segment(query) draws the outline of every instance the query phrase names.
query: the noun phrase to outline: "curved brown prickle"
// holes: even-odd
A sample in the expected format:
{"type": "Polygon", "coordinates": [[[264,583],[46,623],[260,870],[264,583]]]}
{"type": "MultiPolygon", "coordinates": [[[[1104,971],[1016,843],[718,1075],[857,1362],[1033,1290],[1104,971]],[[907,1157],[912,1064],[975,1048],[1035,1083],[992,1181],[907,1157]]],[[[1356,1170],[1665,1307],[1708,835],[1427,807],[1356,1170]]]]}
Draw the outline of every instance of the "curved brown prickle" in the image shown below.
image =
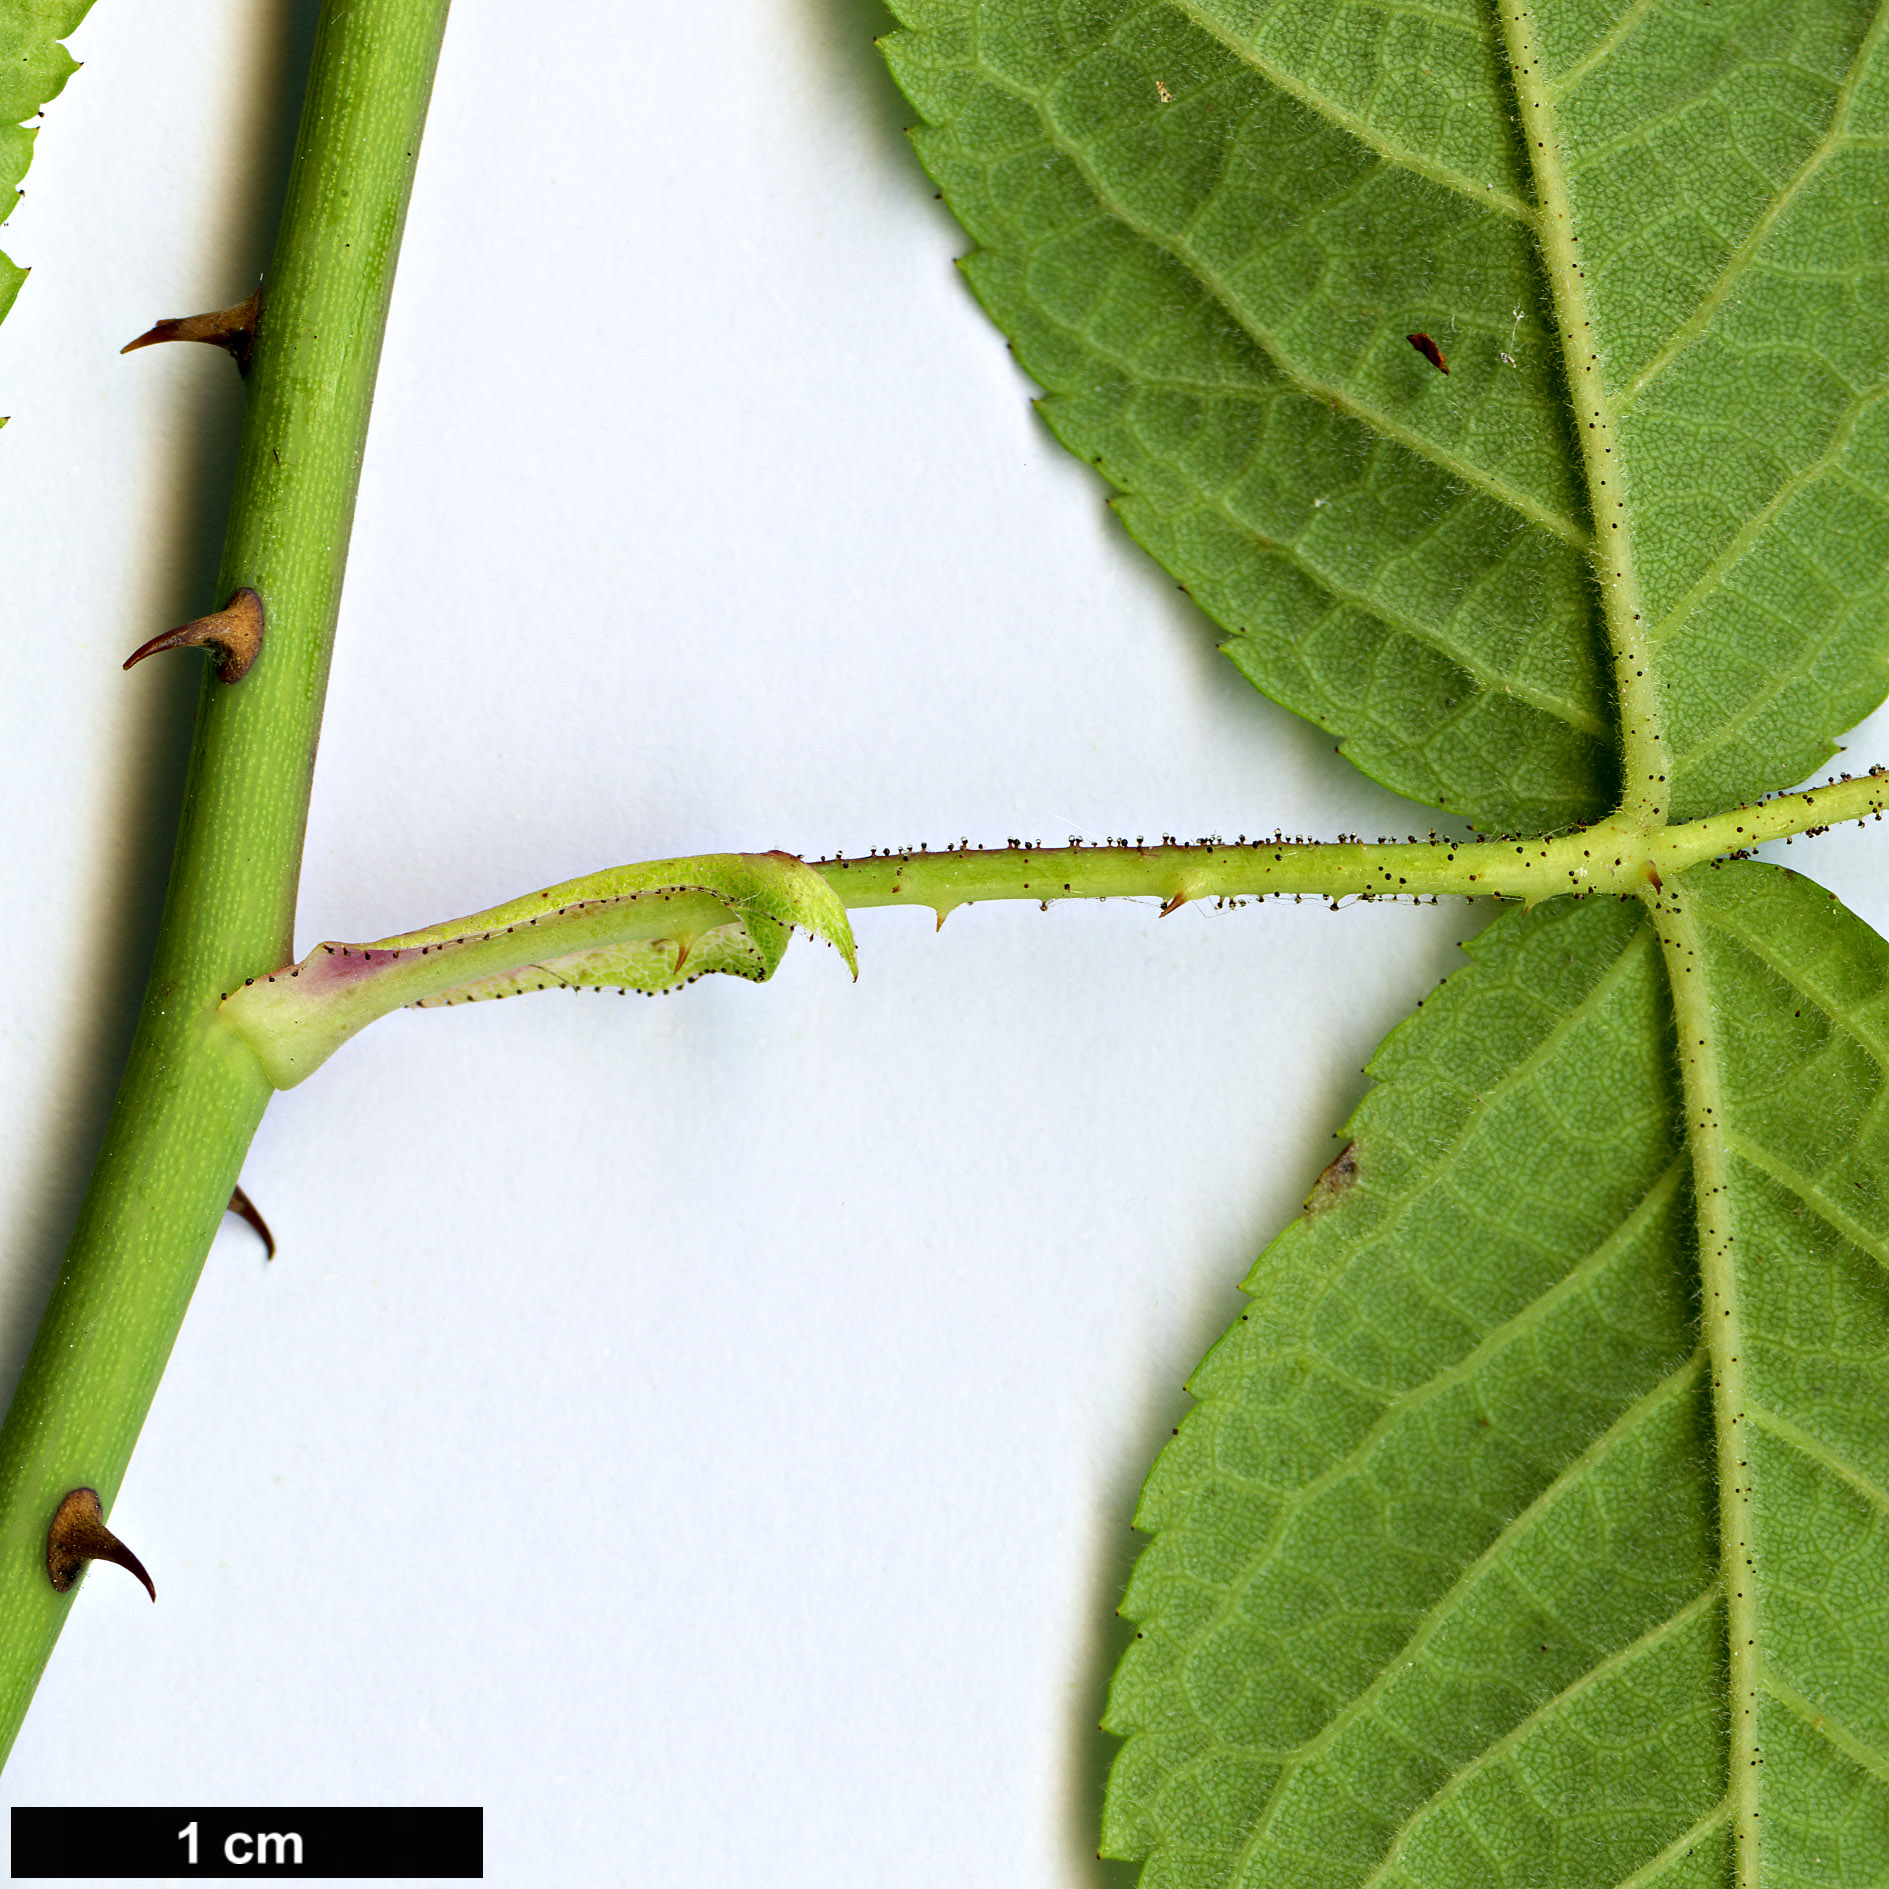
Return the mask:
{"type": "Polygon", "coordinates": [[[104,1526],[101,1501],[95,1489],[82,1487],[70,1491],[61,1501],[49,1527],[46,1558],[49,1581],[57,1593],[70,1591],[87,1561],[101,1558],[124,1568],[138,1578],[155,1602],[155,1584],[135,1554],[104,1526]]]}
{"type": "Polygon", "coordinates": [[[233,357],[241,374],[247,376],[261,305],[261,285],[243,302],[220,311],[184,318],[172,318],[161,321],[122,348],[121,354],[169,341],[199,341],[224,348],[233,357]]]}
{"type": "Polygon", "coordinates": [[[266,1258],[272,1262],[276,1252],[276,1244],[266,1221],[239,1184],[234,1189],[226,1211],[236,1215],[252,1228],[264,1245],[266,1258]]]}
{"type": "Polygon", "coordinates": [[[218,652],[215,674],[222,683],[235,683],[248,671],[261,651],[266,625],[262,600],[254,588],[240,588],[223,610],[195,620],[146,641],[122,664],[126,671],[147,657],[168,649],[208,646],[218,652]]]}

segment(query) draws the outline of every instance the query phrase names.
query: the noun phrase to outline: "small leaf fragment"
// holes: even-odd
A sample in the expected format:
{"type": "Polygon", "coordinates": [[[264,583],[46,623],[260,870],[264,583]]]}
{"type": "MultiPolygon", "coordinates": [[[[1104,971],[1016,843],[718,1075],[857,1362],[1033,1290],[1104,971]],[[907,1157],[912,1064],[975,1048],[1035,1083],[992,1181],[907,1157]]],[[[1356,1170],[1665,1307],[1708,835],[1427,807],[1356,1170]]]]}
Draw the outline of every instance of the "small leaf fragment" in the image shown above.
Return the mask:
{"type": "MultiPolygon", "coordinates": [[[[77,29],[91,6],[91,0],[37,0],[37,4],[0,10],[0,220],[10,215],[34,148],[37,129],[26,124],[59,94],[78,64],[60,41],[77,29]]],[[[8,312],[28,272],[0,254],[0,319],[8,312]]]]}

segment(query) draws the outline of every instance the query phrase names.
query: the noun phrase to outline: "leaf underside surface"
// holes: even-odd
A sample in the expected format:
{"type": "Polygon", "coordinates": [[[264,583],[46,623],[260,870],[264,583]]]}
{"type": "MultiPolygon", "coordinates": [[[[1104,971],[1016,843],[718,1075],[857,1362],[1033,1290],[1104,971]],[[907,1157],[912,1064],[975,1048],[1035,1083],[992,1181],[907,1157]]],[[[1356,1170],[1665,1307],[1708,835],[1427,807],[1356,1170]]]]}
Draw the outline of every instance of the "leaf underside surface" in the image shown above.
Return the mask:
{"type": "MultiPolygon", "coordinates": [[[[1638,805],[1657,821],[1709,815],[1805,778],[1889,687],[1889,21],[1854,0],[897,0],[889,65],[921,116],[918,153],[975,240],[965,274],[1038,383],[1047,424],[1109,483],[1125,525],[1212,617],[1241,672],[1391,788],[1494,831],[1541,833],[1638,805]]],[[[1104,1721],[1125,1739],[1106,1796],[1103,1846],[1162,1889],[1883,1884],[1889,1873],[1889,946],[1804,878],[1737,862],[1623,900],[1557,901],[1497,919],[1457,974],[1382,1046],[1345,1156],[1245,1281],[1252,1303],[1191,1382],[1198,1402],[1153,1470],[1136,1520],[1151,1536],[1122,1608],[1136,1624],[1104,1721]]]]}
{"type": "Polygon", "coordinates": [[[1690,886],[1721,1036],[1755,1531],[1744,1558],[1719,1553],[1710,1358],[1702,1342],[1693,1192],[1659,941],[1637,902],[1559,900],[1489,927],[1460,971],[1380,1048],[1374,1090],[1349,1125],[1356,1179],[1282,1233],[1245,1282],[1254,1302],[1193,1378],[1198,1403],[1150,1477],[1136,1521],[1153,1534],[1123,1606],[1141,1625],[1112,1687],[1107,1724],[1129,1738],[1109,1790],[1105,1842],[1112,1854],[1155,1857],[1150,1884],[1726,1884],[1739,1796],[1759,1805],[1767,1882],[1880,1884],[1889,1860],[1889,1301],[1885,1300],[1889,947],[1806,879],[1744,864],[1690,886]],[[1757,1596],[1761,1768],[1728,1776],[1727,1580],[1757,1596]]]}
{"type": "MultiPolygon", "coordinates": [[[[12,214],[13,200],[30,163],[35,132],[28,124],[59,93],[78,64],[59,42],[77,29],[93,0],[0,0],[0,222],[12,214]]],[[[0,319],[9,311],[28,272],[0,254],[0,319]]]]}
{"type": "MultiPolygon", "coordinates": [[[[973,288],[1047,392],[1040,406],[1057,436],[1115,485],[1123,521],[1218,623],[1231,658],[1264,692],[1337,735],[1347,756],[1391,788],[1491,829],[1536,832],[1599,816],[1616,799],[1618,763],[1591,554],[1598,509],[1583,473],[1535,196],[1493,0],[1391,5],[1355,0],[898,0],[891,68],[925,121],[918,152],[978,245],[963,263],[973,288]],[[1442,375],[1406,339],[1431,335],[1450,367],[1442,375]]],[[[1705,814],[1804,778],[1885,691],[1884,533],[1889,420],[1882,403],[1889,294],[1889,92],[1875,7],[1851,0],[1568,1],[1533,7],[1599,353],[1611,395],[1645,617],[1674,749],[1673,814],[1705,814]]]]}

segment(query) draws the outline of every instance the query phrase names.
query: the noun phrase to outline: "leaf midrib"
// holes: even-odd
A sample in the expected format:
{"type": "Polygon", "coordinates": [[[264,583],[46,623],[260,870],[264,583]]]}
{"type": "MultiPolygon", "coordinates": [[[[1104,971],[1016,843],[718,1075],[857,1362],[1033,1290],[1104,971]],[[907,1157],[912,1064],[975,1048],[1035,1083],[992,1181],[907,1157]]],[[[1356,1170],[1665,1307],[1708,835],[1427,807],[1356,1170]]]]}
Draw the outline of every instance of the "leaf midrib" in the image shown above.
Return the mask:
{"type": "MultiPolygon", "coordinates": [[[[1727,1674],[1726,1800],[1731,1810],[1734,1889],[1760,1889],[1758,1688],[1763,1666],[1756,1594],[1752,1488],[1742,1431],[1745,1420],[1744,1335],[1734,1254],[1725,1091],[1701,935],[1678,881],[1670,889],[1653,887],[1643,899],[1661,938],[1680,1074],[1684,1144],[1691,1161],[1703,1339],[1709,1352],[1727,1674]]],[[[1608,393],[1586,295],[1553,100],[1561,94],[1543,89],[1541,51],[1527,0],[1502,0],[1500,12],[1541,213],[1541,246],[1562,339],[1575,434],[1582,448],[1605,633],[1613,658],[1619,721],[1622,810],[1655,829],[1670,824],[1673,763],[1632,549],[1632,524],[1624,498],[1615,404],[1608,393]],[[1604,501],[1611,469],[1615,497],[1604,501]]]]}
{"type": "Polygon", "coordinates": [[[1682,884],[1677,880],[1644,901],[1659,935],[1667,971],[1684,1110],[1686,1144],[1692,1157],[1702,1337],[1710,1355],[1721,1577],[1726,1607],[1728,1786],[1734,1817],[1733,1889],[1760,1889],[1759,1808],[1761,1760],[1757,1720],[1762,1638],[1755,1588],[1755,1532],[1748,1448],[1742,1438],[1747,1402],[1744,1356],[1746,1344],[1734,1247],[1736,1231],[1726,1125],[1727,1099],[1702,931],[1682,884]]]}
{"type": "Polygon", "coordinates": [[[1571,428],[1578,446],[1592,536],[1589,552],[1601,599],[1603,631],[1612,660],[1617,709],[1623,810],[1649,830],[1667,825],[1670,815],[1672,767],[1634,557],[1632,523],[1626,507],[1614,409],[1604,381],[1586,289],[1553,97],[1541,76],[1543,60],[1529,0],[1500,0],[1499,8],[1511,82],[1538,204],[1538,245],[1561,341],[1571,428]]]}

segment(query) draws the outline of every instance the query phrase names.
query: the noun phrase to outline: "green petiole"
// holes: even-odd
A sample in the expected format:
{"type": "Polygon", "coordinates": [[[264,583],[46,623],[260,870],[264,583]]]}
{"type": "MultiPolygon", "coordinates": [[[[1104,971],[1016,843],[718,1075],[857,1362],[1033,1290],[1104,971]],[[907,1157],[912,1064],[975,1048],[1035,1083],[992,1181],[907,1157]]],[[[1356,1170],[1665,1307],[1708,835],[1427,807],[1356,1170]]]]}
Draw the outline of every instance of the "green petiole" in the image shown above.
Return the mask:
{"type": "Polygon", "coordinates": [[[658,993],[717,970],[762,982],[773,973],[793,927],[823,938],[855,967],[846,908],[905,905],[932,909],[939,923],[958,905],[986,901],[1154,897],[1168,910],[1199,899],[1490,896],[1534,901],[1569,894],[1645,895],[1695,864],[1848,819],[1879,817],[1889,796],[1889,774],[1872,774],[1651,833],[1624,815],[1547,840],[1305,843],[1281,840],[1084,846],[902,853],[806,865],[786,854],[722,855],[621,867],[556,886],[476,915],[371,943],[324,942],[299,963],[247,981],[222,1004],[221,1021],[252,1051],[276,1087],[293,1087],[366,1024],[398,1007],[450,1004],[550,988],[616,988],[658,993]]]}
{"type": "Polygon", "coordinates": [[[940,918],[959,905],[988,900],[1153,897],[1171,909],[1195,900],[1271,897],[1492,896],[1531,903],[1566,894],[1638,894],[1699,863],[1744,852],[1764,843],[1882,814],[1889,801],[1889,771],[1875,771],[1680,825],[1646,828],[1624,814],[1553,838],[1465,842],[1443,839],[1403,842],[1304,842],[1270,838],[1145,846],[1114,842],[1065,848],[1014,845],[1002,850],[920,851],[816,864],[848,908],[909,904],[932,908],[940,918]]]}

